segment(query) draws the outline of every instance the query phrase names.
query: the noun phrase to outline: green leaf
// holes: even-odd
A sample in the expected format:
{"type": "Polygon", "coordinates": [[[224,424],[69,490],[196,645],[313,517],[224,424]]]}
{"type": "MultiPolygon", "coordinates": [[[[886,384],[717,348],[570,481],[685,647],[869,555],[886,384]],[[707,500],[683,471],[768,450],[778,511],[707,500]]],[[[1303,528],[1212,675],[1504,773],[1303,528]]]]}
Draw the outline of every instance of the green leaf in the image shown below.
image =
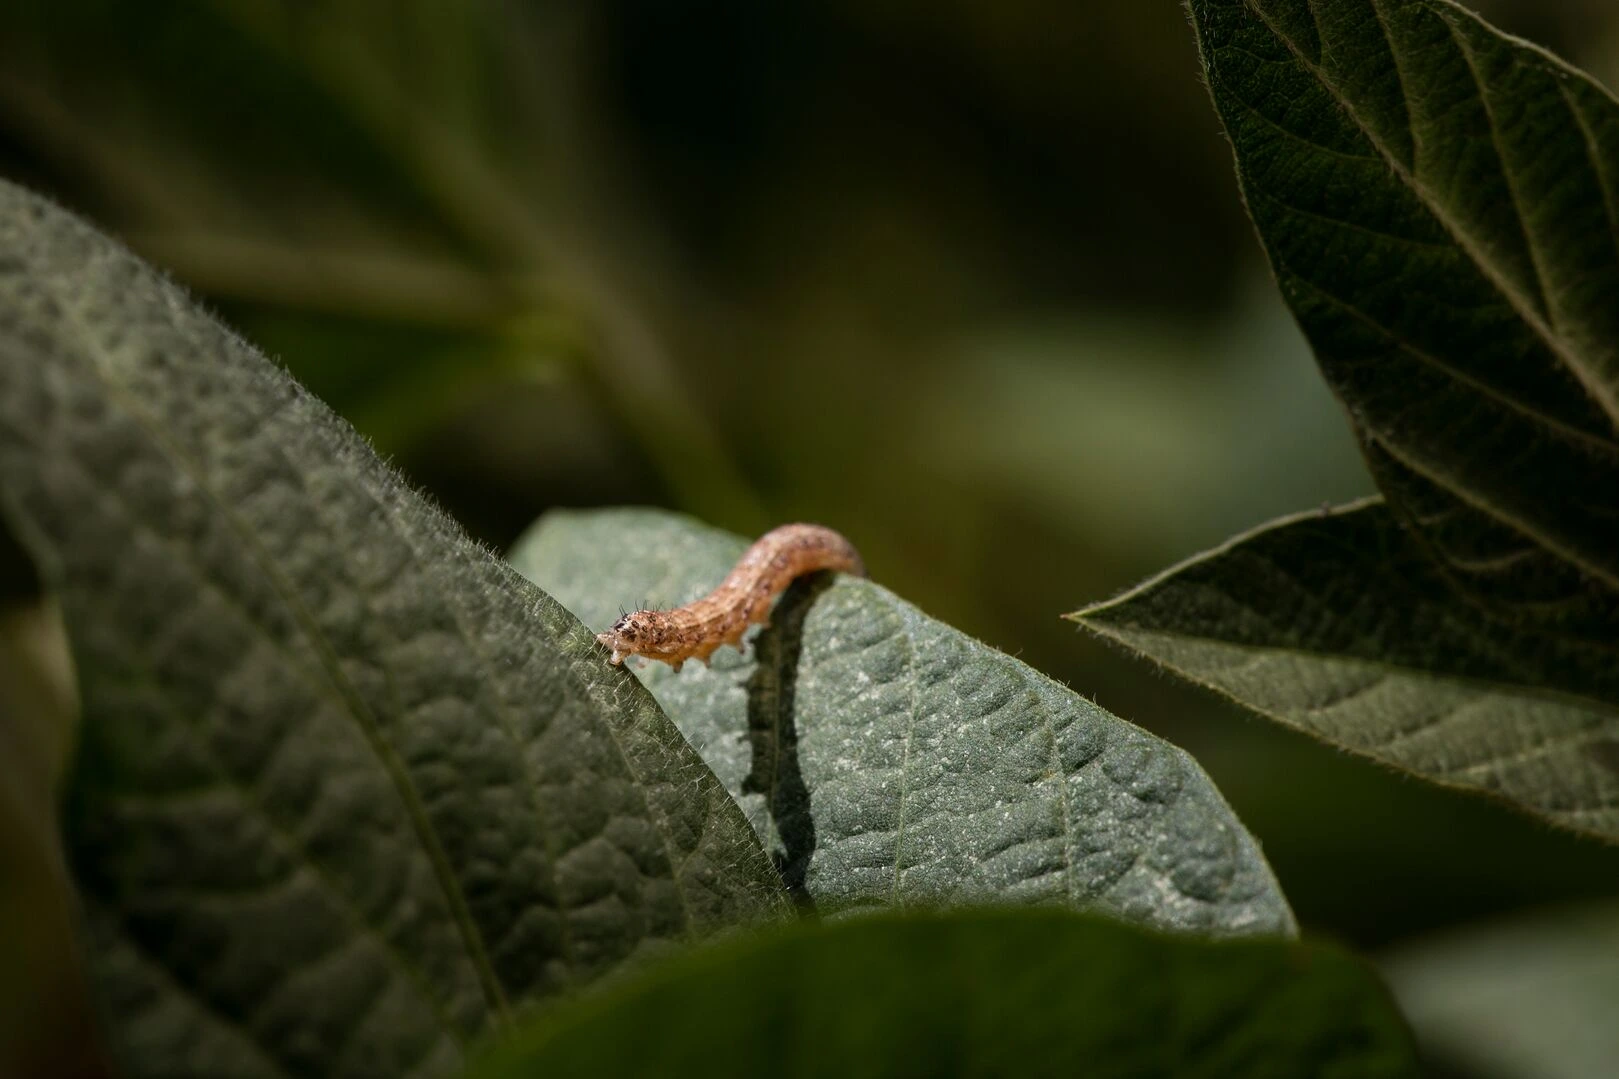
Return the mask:
{"type": "Polygon", "coordinates": [[[525,1001],[571,987],[666,945],[784,908],[777,880],[729,798],[633,679],[596,661],[588,631],[407,488],[346,425],[132,255],[42,199],[0,184],[0,507],[63,605],[85,710],[65,829],[97,982],[118,1054],[130,1075],[439,1074],[454,1068],[466,1041],[525,1001]]]}
{"type": "Polygon", "coordinates": [[[1380,486],[1403,519],[1414,526],[1453,584],[1492,612],[1558,632],[1619,641],[1619,130],[1619,104],[1589,77],[1526,43],[1501,34],[1449,0],[1190,0],[1213,100],[1233,143],[1241,186],[1284,294],[1308,336],[1327,378],[1351,413],[1380,486]]]}
{"type": "MultiPolygon", "coordinates": [[[[1184,752],[1128,724],[1015,660],[931,619],[875,583],[849,576],[802,578],[786,592],[746,658],[723,648],[710,670],[692,663],[678,673],[660,664],[639,669],[640,677],[744,808],[800,899],[831,909],[870,905],[1053,901],[1096,907],[1148,925],[1222,933],[1289,933],[1293,919],[1256,845],[1196,763],[1184,752]]],[[[746,541],[665,512],[624,510],[548,514],[513,548],[513,563],[592,626],[606,626],[622,604],[679,605],[712,589],[736,560],[746,541]]]]}
{"type": "Polygon", "coordinates": [[[1424,1058],[1446,1068],[1441,1074],[1492,1076],[1496,1079],[1581,1079],[1610,1073],[1619,1057],[1619,1024],[1613,1023],[1613,1002],[1619,999],[1619,906],[1611,902],[1573,907],[1557,907],[1510,919],[1471,926],[1405,945],[1379,962],[1422,1047],[1424,1058]]]}
{"type": "Polygon", "coordinates": [[[547,1015],[472,1067],[472,1079],[586,1075],[961,1076],[1056,1075],[1163,1077],[1406,1076],[1418,1073],[1408,1033],[1371,968],[1334,947],[1278,941],[1201,941],[1161,936],[1112,922],[1053,911],[863,917],[835,924],[806,924],[708,948],[547,1015]]]}
{"type": "Polygon", "coordinates": [[[1088,628],[1262,713],[1333,743],[1443,783],[1490,792],[1569,828],[1619,839],[1619,690],[1616,647],[1575,635],[1555,635],[1487,619],[1457,601],[1440,574],[1382,501],[1372,500],[1336,510],[1283,519],[1182,564],[1110,601],[1071,615],[1088,628]]]}

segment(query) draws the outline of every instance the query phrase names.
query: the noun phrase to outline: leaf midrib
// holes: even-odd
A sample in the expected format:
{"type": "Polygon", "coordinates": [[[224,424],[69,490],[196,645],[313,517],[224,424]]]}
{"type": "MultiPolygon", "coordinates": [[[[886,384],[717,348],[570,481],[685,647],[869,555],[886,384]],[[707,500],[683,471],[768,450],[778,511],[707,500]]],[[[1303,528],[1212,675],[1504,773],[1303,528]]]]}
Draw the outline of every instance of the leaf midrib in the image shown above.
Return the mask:
{"type": "MultiPolygon", "coordinates": [[[[1094,632],[1167,669],[1222,698],[1280,724],[1301,731],[1326,744],[1411,774],[1421,775],[1442,786],[1500,797],[1497,792],[1463,776],[1528,760],[1580,741],[1583,736],[1601,737],[1587,729],[1551,738],[1519,751],[1444,771],[1426,769],[1403,763],[1388,752],[1388,744],[1431,730],[1432,722],[1414,731],[1402,732],[1385,742],[1362,746],[1350,743],[1293,718],[1289,711],[1242,694],[1221,683],[1214,674],[1190,671],[1135,643],[1128,633],[1104,622],[1084,622],[1094,632]]],[[[1398,678],[1414,678],[1475,690],[1478,686],[1469,680],[1387,665],[1374,660],[1308,653],[1289,648],[1252,646],[1218,640],[1219,646],[1252,654],[1255,662],[1286,655],[1319,662],[1325,660],[1383,669],[1398,678]]],[[[1506,696],[1591,711],[1611,721],[1619,718],[1619,709],[1584,698],[1563,699],[1556,691],[1518,690],[1506,696]]],[[[1510,797],[1507,801],[1551,815],[1590,815],[1611,813],[1615,805],[1583,806],[1539,805],[1510,797]]],[[[1209,643],[1209,638],[1196,638],[1170,631],[1141,631],[1144,636],[1209,643]]],[[[1485,703],[1475,699],[1468,705],[1485,703]]]]}
{"type": "MultiPolygon", "coordinates": [[[[1422,461],[1392,440],[1373,433],[1370,437],[1396,461],[1424,479],[1448,492],[1460,502],[1487,515],[1566,563],[1605,583],[1610,588],[1619,589],[1619,572],[1594,564],[1579,551],[1559,540],[1554,539],[1528,521],[1498,506],[1475,490],[1460,483],[1454,478],[1422,461]]],[[[1436,554],[1435,561],[1444,561],[1436,554]]]]}
{"type": "MultiPolygon", "coordinates": [[[[1253,644],[1214,636],[1158,627],[1141,627],[1111,621],[1105,617],[1150,592],[1158,584],[1167,582],[1180,572],[1227,552],[1221,549],[1180,564],[1112,599],[1063,616],[1128,645],[1130,635],[1222,647],[1251,655],[1258,659],[1277,655],[1318,662],[1327,661],[1351,664],[1398,677],[1429,680],[1473,691],[1501,695],[1609,714],[1619,719],[1619,706],[1598,697],[1573,691],[1527,685],[1519,682],[1503,682],[1482,677],[1437,672],[1373,657],[1317,650],[1290,644],[1253,644]]],[[[1264,613],[1239,600],[1223,589],[1208,585],[1229,602],[1269,621],[1264,613]]]]}
{"type": "Polygon", "coordinates": [[[906,668],[905,679],[908,703],[905,740],[902,753],[893,872],[890,895],[892,904],[899,905],[903,902],[901,893],[904,862],[903,851],[906,829],[906,814],[908,806],[911,776],[910,761],[916,726],[918,721],[916,647],[912,635],[907,632],[901,616],[899,632],[906,646],[906,668]]]}
{"type": "MultiPolygon", "coordinates": [[[[1615,426],[1619,428],[1619,398],[1586,368],[1574,348],[1549,326],[1447,211],[1442,201],[1402,164],[1322,69],[1306,57],[1298,45],[1275,24],[1255,0],[1241,0],[1243,7],[1251,13],[1332,98],[1359,132],[1364,136],[1394,176],[1412,192],[1468,258],[1551,353],[1599,405],[1615,426]]],[[[1400,82],[1402,103],[1410,107],[1398,53],[1384,17],[1375,0],[1366,0],[1382,31],[1400,82]]],[[[1522,209],[1508,178],[1514,209],[1522,227],[1522,209]]],[[[1316,18],[1315,0],[1304,0],[1312,18],[1316,18]]],[[[1497,153],[1503,176],[1511,172],[1497,153]]],[[[1455,30],[1447,18],[1446,23],[1454,37],[1455,30]]],[[[1496,137],[1492,117],[1491,136],[1496,137]]],[[[1547,60],[1563,65],[1548,55],[1547,60]]]]}
{"type": "MultiPolygon", "coordinates": [[[[1619,471],[1619,443],[1588,432],[1495,387],[1403,338],[1354,303],[1337,295],[1289,267],[1287,271],[1290,277],[1390,342],[1393,346],[1434,371],[1545,428],[1550,435],[1576,443],[1584,449],[1607,457],[1615,469],[1619,471]]],[[[1293,208],[1261,192],[1262,197],[1276,201],[1293,213],[1293,208]]],[[[1335,220],[1318,214],[1326,221],[1335,220]]]]}
{"type": "Polygon", "coordinates": [[[1619,260],[1619,187],[1610,182],[1605,174],[1600,153],[1593,133],[1580,106],[1565,84],[1559,81],[1556,85],[1568,111],[1580,130],[1589,164],[1603,193],[1604,209],[1616,260],[1619,260]]]}
{"type": "MultiPolygon", "coordinates": [[[[554,829],[550,828],[539,797],[539,784],[519,734],[515,715],[497,690],[494,667],[467,627],[463,608],[453,589],[444,587],[442,579],[436,579],[442,606],[450,612],[460,639],[483,673],[481,685],[499,725],[512,746],[522,772],[524,790],[545,852],[544,869],[559,918],[559,946],[570,983],[576,979],[578,972],[573,929],[565,896],[557,877],[557,868],[560,863],[554,829]]],[[[410,550],[413,558],[420,559],[420,553],[408,527],[400,525],[396,509],[368,490],[366,494],[387,519],[395,524],[394,532],[410,550]]],[[[400,711],[404,715],[391,665],[384,665],[385,679],[400,711]]],[[[366,593],[369,614],[370,589],[362,589],[366,593]]],[[[319,499],[312,501],[319,511],[319,499]]]]}
{"type": "MultiPolygon", "coordinates": [[[[201,750],[214,767],[223,788],[235,791],[255,812],[268,832],[285,843],[284,854],[309,870],[321,881],[336,903],[350,913],[356,925],[375,939],[383,952],[401,965],[402,970],[424,990],[424,999],[439,1018],[446,1033],[460,1044],[465,1044],[461,1032],[444,1014],[440,998],[425,992],[427,980],[411,961],[382,935],[379,928],[363,916],[350,897],[308,853],[306,846],[285,830],[268,811],[252,788],[227,771],[212,752],[204,746],[201,750]]],[[[287,650],[286,644],[268,631],[235,596],[213,579],[198,572],[197,581],[289,661],[289,667],[315,693],[332,699],[341,709],[345,702],[331,696],[331,687],[320,684],[296,656],[287,650]]],[[[105,483],[91,471],[69,458],[69,463],[91,484],[124,506],[122,513],[132,529],[165,546],[176,547],[172,539],[159,533],[129,509],[119,490],[105,483]]],[[[167,702],[166,691],[152,673],[149,661],[141,665],[148,676],[138,682],[159,691],[165,702],[164,711],[188,725],[194,725],[194,719],[167,702]]],[[[120,802],[130,802],[131,795],[119,794],[120,802]]],[[[176,548],[175,555],[183,561],[184,553],[176,548]]]]}
{"type": "Polygon", "coordinates": [[[245,527],[179,445],[174,443],[155,419],[147,414],[133,394],[110,373],[111,358],[105,354],[101,338],[73,298],[73,293],[62,304],[63,313],[75,323],[81,338],[102,355],[91,359],[87,367],[174,464],[188,476],[236,536],[301,627],[348,712],[356,719],[368,745],[389,777],[424,848],[493,1014],[504,1022],[510,1019],[510,1007],[489,958],[481,932],[472,918],[469,905],[411,779],[381,732],[378,721],[345,675],[333,648],[312,616],[249,529],[245,527]]]}
{"type": "MultiPolygon", "coordinates": [[[[204,743],[198,748],[219,778],[219,788],[235,795],[259,820],[282,855],[292,863],[304,868],[361,933],[373,940],[382,954],[388,958],[413,985],[448,1037],[464,1050],[468,1040],[445,1010],[442,998],[431,990],[431,982],[426,972],[384,934],[380,926],[369,918],[353,898],[309,852],[305,843],[285,828],[266,806],[256,787],[239,779],[226,768],[215,752],[204,743]]],[[[146,675],[141,682],[158,693],[170,718],[194,729],[198,720],[173,704],[147,659],[142,665],[146,675]]],[[[120,794],[119,801],[125,803],[153,800],[120,794]]],[[[156,800],[159,804],[173,800],[173,794],[156,800]]],[[[249,617],[245,611],[238,611],[244,619],[249,617]]],[[[217,593],[229,603],[224,593],[217,593]]]]}

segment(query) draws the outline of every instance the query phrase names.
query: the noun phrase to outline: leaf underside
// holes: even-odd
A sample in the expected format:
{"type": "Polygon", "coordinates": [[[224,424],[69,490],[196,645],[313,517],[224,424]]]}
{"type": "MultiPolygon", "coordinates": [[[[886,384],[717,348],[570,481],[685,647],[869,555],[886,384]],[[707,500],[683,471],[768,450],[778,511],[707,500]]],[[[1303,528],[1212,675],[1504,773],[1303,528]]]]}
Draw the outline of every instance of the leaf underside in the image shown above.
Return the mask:
{"type": "Polygon", "coordinates": [[[1380,499],[1329,512],[1304,515],[1258,529],[1111,600],[1072,615],[1088,628],[1270,717],[1344,747],[1446,784],[1492,793],[1568,828],[1619,840],[1619,647],[1583,636],[1510,626],[1460,603],[1419,545],[1380,499]]]}
{"type": "Polygon", "coordinates": [[[401,483],[345,424],[125,250],[42,199],[0,183],[0,507],[60,598],[81,682],[82,742],[68,793],[66,845],[81,901],[95,980],[118,1056],[129,1075],[423,1075],[452,1071],[467,1040],[523,1002],[579,984],[670,942],[783,909],[780,885],[732,801],[633,679],[597,661],[584,628],[401,483]]]}
{"type": "Polygon", "coordinates": [[[886,916],[813,924],[704,950],[541,1020],[470,1070],[475,1079],[565,1075],[667,1075],[815,1077],[1063,1075],[1153,1077],[1413,1076],[1419,1072],[1405,1025],[1369,966],[1328,946],[1274,940],[1204,941],[1162,936],[1110,922],[1048,910],[902,917],[886,916]]]}
{"type": "MultiPolygon", "coordinates": [[[[1047,901],[1100,908],[1148,925],[1222,933],[1291,933],[1293,918],[1254,842],[1189,755],[1113,716],[1021,663],[930,619],[877,584],[853,577],[815,575],[790,587],[744,657],[728,647],[715,654],[713,667],[645,665],[637,673],[743,807],[800,900],[830,911],[861,906],[1047,901]]],[[[746,545],[742,539],[657,510],[548,513],[512,550],[513,563],[592,626],[605,627],[625,605],[679,606],[719,583],[746,545]]]]}
{"type": "Polygon", "coordinates": [[[1385,500],[1273,523],[1074,617],[1086,626],[1246,705],[1326,740],[1444,783],[1488,791],[1566,826],[1613,839],[1619,832],[1619,402],[1619,103],[1585,74],[1491,27],[1449,0],[1188,0],[1210,89],[1234,148],[1240,185],[1281,289],[1354,426],[1385,500]]]}
{"type": "Polygon", "coordinates": [[[1241,187],[1277,277],[1331,385],[1349,409],[1379,485],[1457,590],[1499,618],[1610,642],[1619,641],[1619,152],[1619,103],[1590,78],[1529,44],[1507,37],[1448,0],[1190,0],[1212,98],[1233,143],[1241,187]]]}

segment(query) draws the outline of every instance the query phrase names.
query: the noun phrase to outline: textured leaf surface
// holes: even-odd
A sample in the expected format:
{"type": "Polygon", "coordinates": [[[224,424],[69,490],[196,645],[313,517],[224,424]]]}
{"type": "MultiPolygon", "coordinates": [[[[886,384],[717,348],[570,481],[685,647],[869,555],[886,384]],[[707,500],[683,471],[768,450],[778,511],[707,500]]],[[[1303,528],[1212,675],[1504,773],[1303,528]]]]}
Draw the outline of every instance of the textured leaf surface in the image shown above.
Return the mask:
{"type": "Polygon", "coordinates": [[[1491,792],[1572,828],[1619,839],[1619,648],[1587,638],[1509,626],[1460,603],[1385,503],[1375,500],[1334,511],[1282,520],[1189,561],[1107,603],[1095,605],[1072,616],[1089,628],[1267,715],[1329,741],[1441,782],[1491,792]]]}
{"type": "Polygon", "coordinates": [[[570,1005],[520,1034],[470,1071],[476,1079],[636,1074],[781,1077],[1082,1075],[1095,1077],[1296,1076],[1408,1076],[1418,1072],[1405,1027],[1370,967],[1330,947],[1275,941],[1202,941],[1164,937],[1103,920],[1046,911],[866,918],[787,930],[706,949],[594,999],[570,1005]]]}
{"type": "MultiPolygon", "coordinates": [[[[785,594],[745,660],[732,648],[716,654],[713,668],[648,666],[637,672],[742,805],[796,893],[827,909],[882,904],[934,904],[1016,900],[1092,905],[1150,925],[1217,932],[1291,932],[1292,917],[1253,841],[1191,757],[1006,656],[930,619],[873,582],[843,576],[803,578],[785,594]]],[[[549,514],[513,549],[513,563],[592,626],[606,627],[622,604],[679,605],[716,586],[747,543],[666,512],[626,510],[549,514]]]]}
{"type": "Polygon", "coordinates": [[[85,711],[67,824],[68,857],[81,892],[96,978],[119,1054],[130,1075],[432,1074],[452,1069],[466,1040],[519,1003],[582,982],[650,949],[779,908],[780,885],[729,798],[633,679],[595,660],[586,630],[402,485],[349,428],[123,249],[41,199],[0,184],[0,506],[62,600],[85,711]]]}
{"type": "Polygon", "coordinates": [[[1494,611],[1559,631],[1619,642],[1619,104],[1587,76],[1524,42],[1506,37],[1448,0],[1190,0],[1214,102],[1234,145],[1241,185],[1284,294],[1304,327],[1329,382],[1349,407],[1380,484],[1401,517],[1415,524],[1453,583],[1494,611]]]}
{"type": "Polygon", "coordinates": [[[1610,902],[1577,907],[1555,907],[1507,921],[1480,924],[1410,944],[1381,959],[1379,964],[1421,1043],[1424,1058],[1446,1069],[1441,1074],[1490,1076],[1499,1079],[1579,1079],[1611,1073],[1619,1057],[1619,1025],[1613,1021],[1613,1002],[1619,998],[1619,907],[1610,902]]]}

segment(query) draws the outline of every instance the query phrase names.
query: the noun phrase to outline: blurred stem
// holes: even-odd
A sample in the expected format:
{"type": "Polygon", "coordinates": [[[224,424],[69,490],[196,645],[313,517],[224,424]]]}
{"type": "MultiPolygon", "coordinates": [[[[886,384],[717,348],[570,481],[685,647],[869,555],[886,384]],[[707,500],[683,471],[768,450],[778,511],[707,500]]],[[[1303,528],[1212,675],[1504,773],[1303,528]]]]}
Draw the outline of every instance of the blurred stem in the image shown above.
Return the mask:
{"type": "Polygon", "coordinates": [[[523,316],[508,322],[496,342],[486,347],[470,364],[436,365],[390,381],[381,394],[369,397],[352,418],[385,456],[400,452],[429,433],[446,412],[475,403],[493,378],[502,382],[549,383],[575,381],[587,368],[581,359],[585,352],[576,321],[552,313],[552,317],[523,316]],[[476,375],[468,378],[469,367],[476,375]]]}
{"type": "Polygon", "coordinates": [[[320,250],[303,245],[289,246],[264,237],[234,236],[200,232],[161,231],[130,233],[129,243],[182,277],[188,284],[211,294],[255,303],[412,325],[483,331],[512,317],[514,307],[506,297],[515,292],[541,292],[541,287],[504,283],[457,262],[395,251],[320,250]]]}
{"type": "MultiPolygon", "coordinates": [[[[541,277],[502,277],[472,270],[460,263],[397,252],[322,251],[256,237],[235,237],[194,232],[151,232],[130,235],[131,244],[202,292],[252,303],[373,318],[404,325],[498,332],[531,346],[534,326],[554,326],[560,312],[587,310],[595,316],[589,326],[570,326],[561,371],[582,369],[597,397],[605,399],[651,461],[674,499],[699,516],[746,531],[762,531],[768,524],[764,511],[706,423],[695,415],[683,393],[671,398],[660,347],[642,321],[620,311],[610,294],[587,300],[574,293],[559,295],[556,284],[541,277]]],[[[525,347],[522,367],[530,374],[538,350],[525,347]]],[[[514,370],[515,359],[503,359],[489,366],[492,372],[514,370]]],[[[540,344],[556,344],[555,334],[547,334],[540,344]]]]}
{"type": "MultiPolygon", "coordinates": [[[[552,296],[539,296],[530,284],[532,267],[545,267],[557,290],[590,314],[602,346],[590,351],[597,382],[610,409],[635,439],[677,502],[707,519],[755,531],[764,526],[765,512],[708,420],[678,378],[675,366],[653,330],[584,257],[557,244],[534,210],[460,130],[433,118],[368,49],[344,48],[345,41],[304,41],[309,50],[302,58],[328,94],[351,112],[435,199],[450,220],[493,264],[520,268],[516,276],[493,279],[514,312],[541,311],[552,296]]],[[[274,51],[288,52],[288,36],[262,6],[212,0],[219,11],[274,51]]]]}
{"type": "Polygon", "coordinates": [[[67,169],[98,178],[100,195],[126,217],[172,220],[184,212],[183,200],[169,183],[165,183],[160,170],[142,159],[137,146],[109,135],[83,120],[71,109],[60,102],[18,65],[0,62],[0,109],[13,127],[25,135],[45,159],[57,161],[67,169]]]}

